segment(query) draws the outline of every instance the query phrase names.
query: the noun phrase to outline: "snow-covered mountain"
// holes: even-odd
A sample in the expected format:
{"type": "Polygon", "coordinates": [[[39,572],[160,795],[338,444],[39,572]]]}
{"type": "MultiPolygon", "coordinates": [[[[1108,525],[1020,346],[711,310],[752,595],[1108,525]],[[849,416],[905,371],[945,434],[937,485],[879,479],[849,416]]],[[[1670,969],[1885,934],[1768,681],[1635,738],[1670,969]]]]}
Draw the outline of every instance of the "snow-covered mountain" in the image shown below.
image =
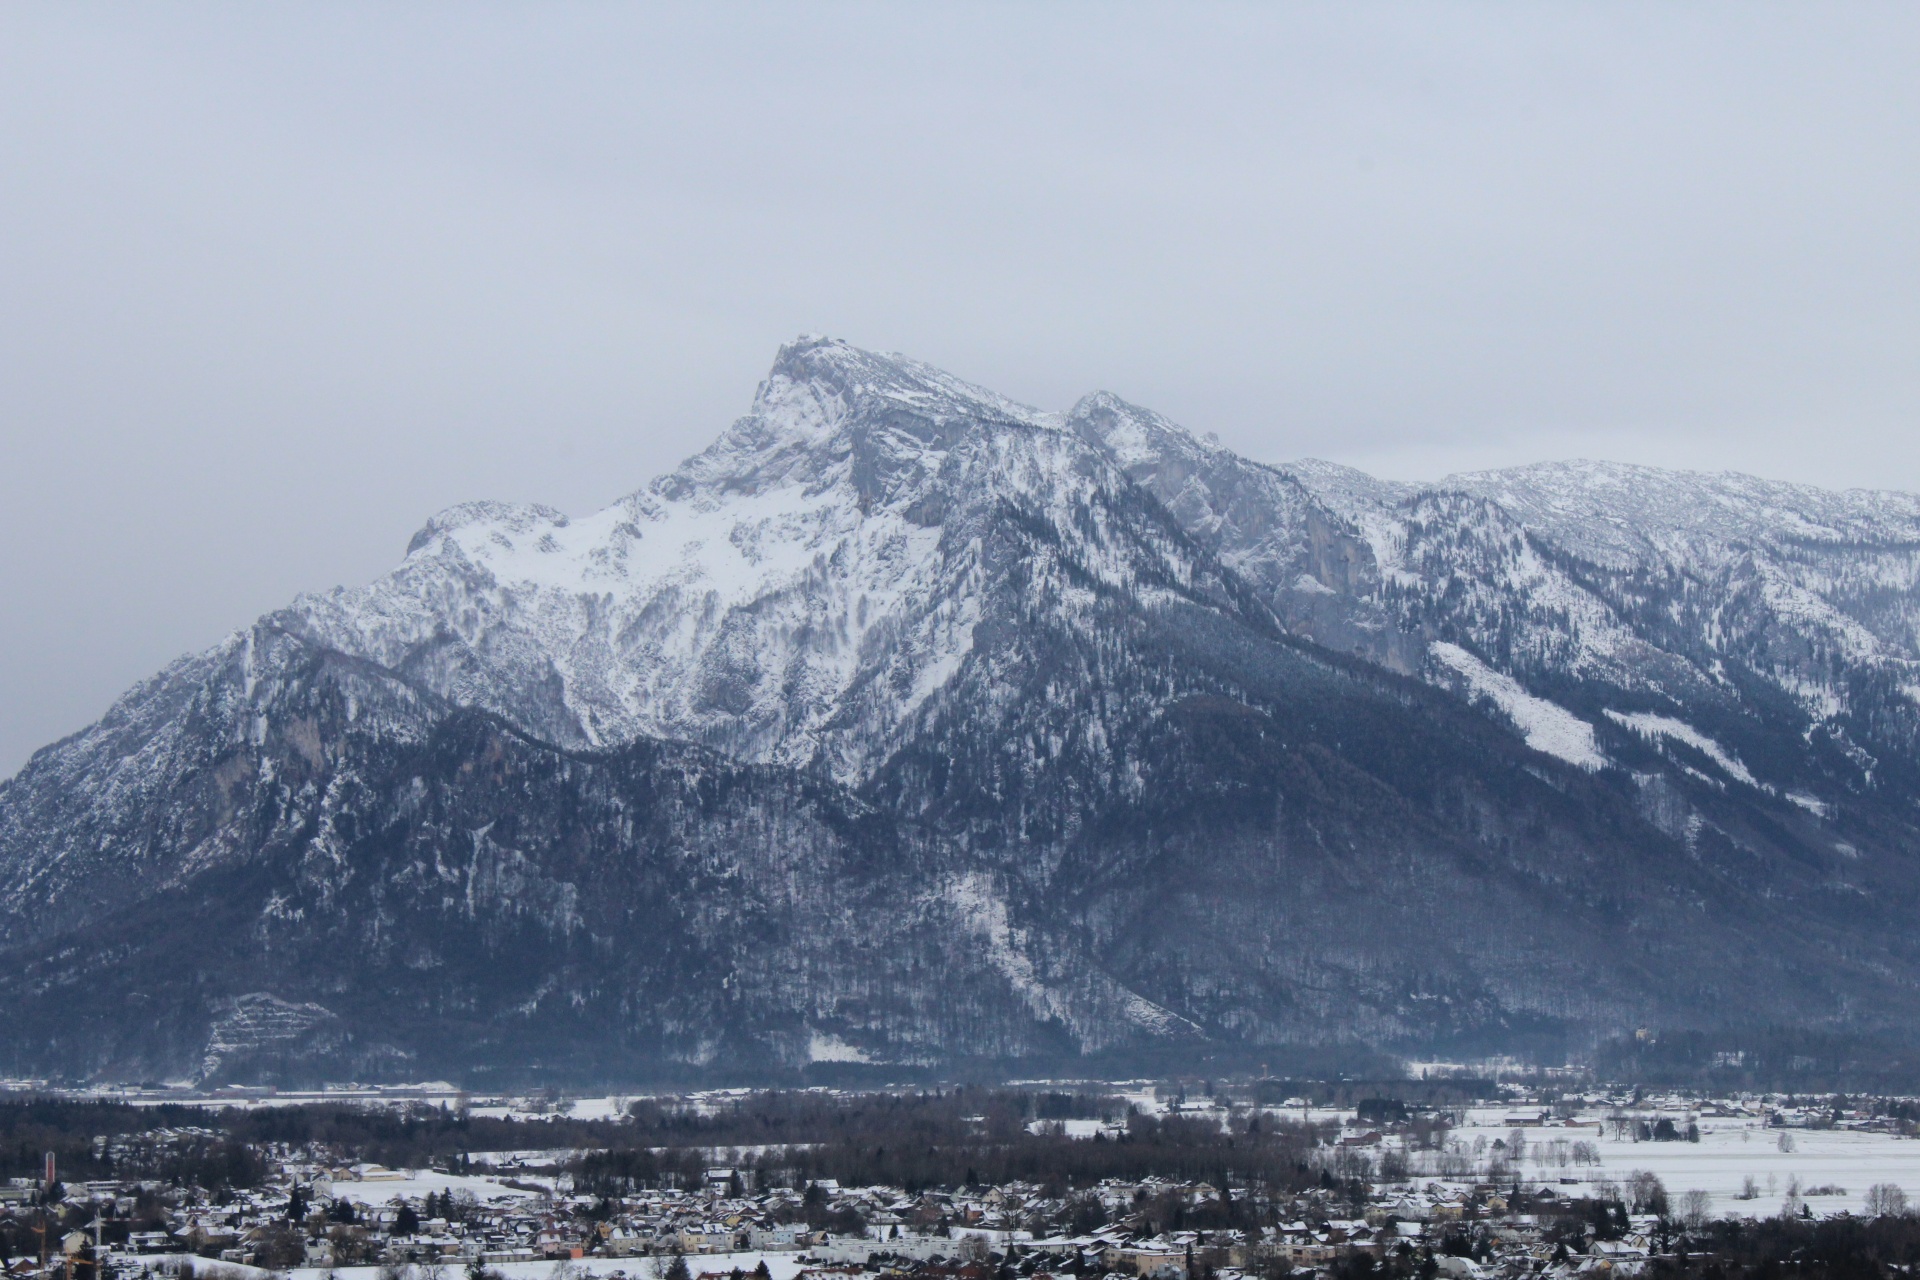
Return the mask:
{"type": "Polygon", "coordinates": [[[209,1073],[540,1069],[603,1077],[789,1069],[807,1062],[1138,1061],[1142,1055],[1584,1043],[1631,1026],[1804,1025],[1889,1034],[1920,1008],[1913,943],[1920,499],[1574,462],[1398,485],[1325,463],[1263,466],[1104,392],[1044,414],[910,360],[807,337],[783,348],[747,415],[678,469],[594,516],[472,502],[430,519],[394,571],[370,585],[306,597],[131,690],[100,723],[44,750],[0,790],[0,964],[27,993],[0,1069],[209,1073]]]}
{"type": "Polygon", "coordinates": [[[1325,462],[1268,467],[1249,462],[1111,397],[1092,397],[1070,415],[1084,435],[1100,441],[1199,538],[1260,592],[1295,632],[1432,680],[1494,707],[1551,754],[1596,769],[1608,760],[1591,742],[1609,721],[1646,738],[1690,746],[1713,765],[1712,778],[1794,798],[1816,812],[1871,789],[1883,760],[1911,785],[1920,695],[1920,496],[1885,492],[1834,492],[1731,474],[1707,475],[1577,461],[1459,475],[1428,485],[1386,482],[1325,462]],[[1771,760],[1759,778],[1715,742],[1719,733],[1771,760]]]}
{"type": "Polygon", "coordinates": [[[611,746],[645,735],[702,742],[743,760],[822,768],[841,782],[859,783],[893,750],[900,730],[958,670],[971,651],[994,561],[995,525],[1015,508],[1062,531],[1076,564],[1150,605],[1169,595],[1221,590],[1169,529],[1131,540],[1110,527],[1126,484],[1060,422],[910,360],[874,356],[839,343],[806,338],[783,349],[749,414],[682,467],[606,510],[577,522],[549,509],[472,503],[438,515],[417,535],[401,568],[372,586],[300,599],[276,621],[315,643],[368,658],[418,679],[454,701],[491,709],[563,746],[611,746]]]}

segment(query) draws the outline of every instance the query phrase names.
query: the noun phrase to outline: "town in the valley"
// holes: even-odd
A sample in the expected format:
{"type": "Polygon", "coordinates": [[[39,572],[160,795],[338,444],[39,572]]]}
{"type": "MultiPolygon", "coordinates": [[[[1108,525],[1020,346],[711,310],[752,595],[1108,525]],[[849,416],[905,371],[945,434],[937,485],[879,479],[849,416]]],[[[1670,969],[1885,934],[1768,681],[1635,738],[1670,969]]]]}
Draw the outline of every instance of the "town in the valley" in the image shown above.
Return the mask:
{"type": "Polygon", "coordinates": [[[3,1096],[7,1167],[40,1163],[0,1184],[0,1233],[10,1280],[267,1280],[588,1280],[844,1280],[895,1275],[978,1280],[1048,1275],[1224,1280],[1297,1276],[1641,1276],[1759,1231],[1907,1222],[1907,1186],[1920,1193],[1920,1102],[1883,1098],[1518,1091],[1427,1105],[1389,1097],[1251,1101],[1206,1088],[1135,1086],[1113,1093],[999,1090],[902,1098],[813,1090],[790,1094],[711,1093],[664,1099],[481,1098],[462,1094],[262,1095],[184,1102],[3,1096]],[[462,1138],[521,1137],[513,1148],[455,1150],[462,1138]],[[803,1140],[744,1143],[755,1128],[803,1140]]]}

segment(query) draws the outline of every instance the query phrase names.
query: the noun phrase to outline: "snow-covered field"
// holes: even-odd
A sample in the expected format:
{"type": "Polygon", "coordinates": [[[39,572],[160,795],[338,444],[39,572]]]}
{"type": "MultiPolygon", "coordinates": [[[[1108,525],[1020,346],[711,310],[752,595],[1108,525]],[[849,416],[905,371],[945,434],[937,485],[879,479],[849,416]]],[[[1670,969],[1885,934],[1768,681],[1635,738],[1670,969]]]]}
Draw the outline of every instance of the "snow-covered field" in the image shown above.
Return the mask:
{"type": "MultiPolygon", "coordinates": [[[[1600,1133],[1597,1116],[1586,1128],[1528,1127],[1525,1131],[1529,1145],[1561,1139],[1594,1142],[1603,1162],[1598,1168],[1542,1166],[1529,1159],[1523,1166],[1526,1178],[1549,1183],[1568,1176],[1585,1182],[1608,1178],[1621,1183],[1636,1169],[1658,1175],[1675,1202],[1686,1190],[1704,1190],[1711,1195],[1714,1216],[1764,1216],[1778,1213],[1796,1179],[1804,1201],[1814,1214],[1824,1216],[1843,1211],[1861,1213],[1867,1188],[1877,1183],[1893,1183],[1912,1196],[1920,1196],[1920,1142],[1888,1134],[1835,1130],[1769,1129],[1758,1120],[1702,1118],[1700,1142],[1619,1142],[1600,1133]],[[1759,1198],[1746,1201],[1735,1199],[1748,1175],[1758,1183],[1759,1198]],[[1808,1190],[1826,1185],[1844,1188],[1846,1194],[1807,1196],[1808,1190]],[[1781,1151],[1778,1140],[1786,1134],[1794,1150],[1781,1151]]],[[[1480,1112],[1453,1136],[1470,1145],[1477,1136],[1491,1141],[1509,1132],[1495,1112],[1480,1112]]],[[[1563,1187],[1564,1191],[1581,1195],[1582,1187],[1563,1187]]]]}
{"type": "Polygon", "coordinates": [[[1068,1119],[1064,1120],[1034,1120],[1025,1125],[1028,1132],[1037,1135],[1056,1133],[1075,1139],[1091,1139],[1110,1126],[1097,1119],[1068,1119]]]}
{"type": "Polygon", "coordinates": [[[362,1204],[384,1205],[396,1198],[418,1201],[431,1193],[437,1195],[464,1189],[470,1192],[482,1203],[529,1198],[537,1193],[504,1186],[489,1178],[446,1174],[430,1170],[406,1170],[404,1178],[396,1180],[339,1181],[332,1184],[332,1195],[362,1204]]]}
{"type": "Polygon", "coordinates": [[[470,1107],[470,1114],[480,1117],[535,1121],[548,1119],[595,1120],[617,1119],[624,1114],[632,1099],[626,1096],[615,1095],[570,1099],[558,1107],[545,1106],[540,1110],[534,1110],[535,1103],[530,1098],[475,1104],[470,1107]]]}

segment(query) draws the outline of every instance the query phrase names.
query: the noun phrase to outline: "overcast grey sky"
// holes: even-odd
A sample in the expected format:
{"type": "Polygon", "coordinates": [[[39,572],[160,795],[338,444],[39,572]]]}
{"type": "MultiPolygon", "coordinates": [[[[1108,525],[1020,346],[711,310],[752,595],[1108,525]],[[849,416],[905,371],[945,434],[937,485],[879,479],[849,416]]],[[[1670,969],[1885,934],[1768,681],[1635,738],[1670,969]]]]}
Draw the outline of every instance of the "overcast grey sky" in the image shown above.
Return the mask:
{"type": "Polygon", "coordinates": [[[1920,486],[1920,5],[1466,4],[1442,5],[445,5],[5,5],[0,23],[0,776],[42,743],[83,726],[134,680],[305,590],[374,577],[434,509],[483,495],[593,510],[668,468],[741,413],[779,342],[806,330],[909,353],[1046,408],[1104,386],[1271,462],[1312,454],[1407,478],[1544,458],[1595,456],[1849,485],[1920,486]]]}

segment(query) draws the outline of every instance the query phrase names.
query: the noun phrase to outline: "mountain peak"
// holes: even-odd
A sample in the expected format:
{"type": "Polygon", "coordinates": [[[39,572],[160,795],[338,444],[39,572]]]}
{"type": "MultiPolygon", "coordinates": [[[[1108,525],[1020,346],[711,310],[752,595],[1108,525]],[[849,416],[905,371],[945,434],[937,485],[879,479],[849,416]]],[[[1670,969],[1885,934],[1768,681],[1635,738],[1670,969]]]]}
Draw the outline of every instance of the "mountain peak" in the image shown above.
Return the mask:
{"type": "Polygon", "coordinates": [[[1050,416],[900,353],[869,351],[837,338],[805,334],[782,346],[755,397],[754,412],[776,412],[791,404],[796,392],[819,401],[837,401],[842,415],[886,404],[939,416],[999,418],[1038,425],[1051,422],[1050,416]]]}
{"type": "Polygon", "coordinates": [[[836,338],[804,334],[781,347],[765,380],[758,386],[752,407],[709,447],[654,484],[654,492],[671,500],[704,489],[756,493],[787,482],[818,483],[832,470],[850,462],[858,473],[870,477],[876,470],[897,476],[904,462],[943,452],[974,426],[985,423],[1056,429],[1060,420],[904,355],[868,351],[836,338]]]}
{"type": "Polygon", "coordinates": [[[1182,426],[1156,412],[1134,404],[1113,393],[1101,390],[1082,397],[1065,416],[1069,428],[1110,454],[1121,467],[1132,475],[1141,467],[1155,467],[1169,460],[1195,461],[1225,452],[1216,440],[1199,438],[1182,426]]]}

